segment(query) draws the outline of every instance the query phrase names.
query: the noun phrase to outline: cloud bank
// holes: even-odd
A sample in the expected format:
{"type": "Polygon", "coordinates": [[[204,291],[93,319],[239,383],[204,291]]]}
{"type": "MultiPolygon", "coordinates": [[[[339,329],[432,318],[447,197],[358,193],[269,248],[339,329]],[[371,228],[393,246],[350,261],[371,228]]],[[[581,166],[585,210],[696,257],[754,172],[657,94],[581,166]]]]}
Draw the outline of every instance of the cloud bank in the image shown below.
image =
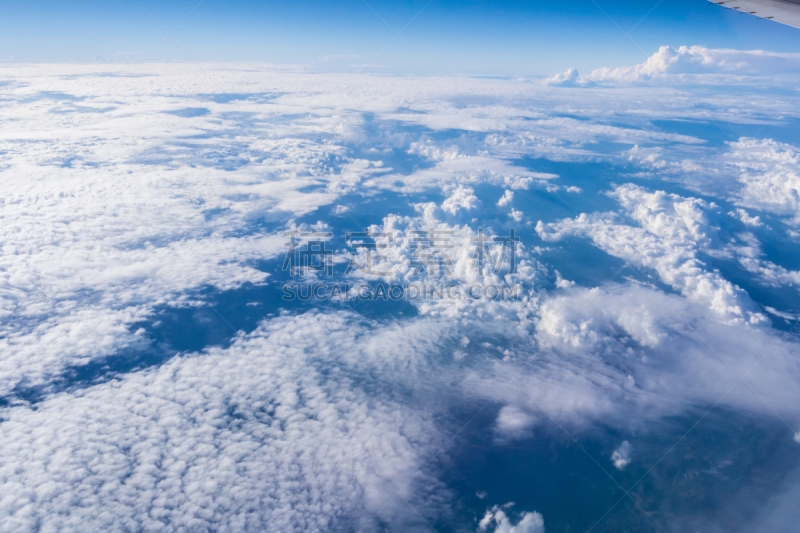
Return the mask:
{"type": "Polygon", "coordinates": [[[565,87],[638,83],[683,83],[687,82],[716,83],[747,82],[746,78],[785,78],[796,79],[800,66],[800,53],[777,53],[758,50],[748,51],[725,49],[711,49],[700,46],[683,46],[676,48],[669,46],[663,46],[643,63],[634,66],[614,68],[602,67],[581,78],[575,68],[571,68],[546,80],[544,84],[565,87]]]}

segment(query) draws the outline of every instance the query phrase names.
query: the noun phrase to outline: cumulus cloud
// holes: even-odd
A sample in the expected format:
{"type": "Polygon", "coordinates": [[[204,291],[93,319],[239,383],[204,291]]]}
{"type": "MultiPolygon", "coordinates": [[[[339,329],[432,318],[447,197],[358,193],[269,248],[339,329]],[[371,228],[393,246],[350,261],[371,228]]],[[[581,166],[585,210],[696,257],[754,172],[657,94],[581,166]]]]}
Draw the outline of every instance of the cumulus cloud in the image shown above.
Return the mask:
{"type": "Polygon", "coordinates": [[[510,190],[506,190],[503,195],[497,203],[498,207],[503,207],[510,206],[513,200],[514,193],[510,190]]]}
{"type": "Polygon", "coordinates": [[[462,212],[474,212],[480,209],[482,204],[475,195],[473,189],[468,187],[459,186],[453,190],[448,198],[441,205],[442,210],[451,215],[455,216],[462,212]]]}
{"type": "Polygon", "coordinates": [[[737,209],[728,213],[729,216],[739,219],[741,222],[747,226],[754,227],[760,227],[764,225],[759,216],[752,216],[745,210],[741,208],[737,208],[737,209]]]}
{"type": "Polygon", "coordinates": [[[800,54],[767,52],[758,50],[752,51],[743,51],[727,49],[710,49],[700,46],[682,46],[677,49],[669,46],[663,46],[643,63],[629,67],[612,68],[604,67],[593,71],[581,81],[601,83],[612,82],[639,82],[672,79],[702,79],[702,76],[719,75],[757,77],[773,77],[783,75],[796,75],[800,62],[800,54]]]}
{"type": "MultiPolygon", "coordinates": [[[[789,270],[762,257],[761,242],[750,232],[741,233],[730,243],[723,245],[717,236],[721,215],[718,205],[696,198],[688,198],[662,191],[649,192],[635,185],[616,186],[608,195],[620,202],[628,215],[646,231],[635,237],[635,231],[624,225],[612,214],[582,215],[570,223],[574,235],[579,233],[577,227],[585,227],[595,243],[607,252],[655,269],[663,280],[699,301],[704,300],[717,312],[749,317],[750,322],[757,323],[763,319],[741,289],[733,285],[716,272],[701,272],[702,264],[695,255],[701,251],[715,257],[735,257],[745,271],[755,274],[759,283],[770,286],[790,286],[800,284],[800,272],[789,270]],[[603,232],[602,225],[613,229],[603,232]],[[580,220],[589,225],[578,225],[580,220]]],[[[752,217],[740,208],[728,213],[752,227],[762,227],[759,217],[752,217]]],[[[548,232],[548,227],[540,225],[537,230],[546,239],[562,238],[548,232]]]]}
{"type": "MultiPolygon", "coordinates": [[[[589,289],[573,288],[544,302],[537,314],[536,340],[540,350],[535,363],[536,373],[514,373],[517,390],[484,392],[508,404],[577,428],[592,420],[602,419],[623,428],[637,427],[641,421],[680,412],[688,403],[698,405],[729,403],[732,407],[767,413],[774,409],[793,422],[800,416],[782,395],[800,375],[793,342],[765,328],[743,328],[734,324],[720,323],[715,313],[703,306],[643,285],[628,285],[589,289]],[[729,388],[740,377],[754,388],[759,396],[727,395],[729,388]],[[766,363],[764,353],[774,353],[766,363]]],[[[475,387],[485,379],[475,376],[475,387]]]]}
{"type": "Polygon", "coordinates": [[[761,244],[751,232],[742,232],[719,252],[721,256],[729,252],[739,263],[744,270],[754,275],[756,281],[763,285],[775,287],[800,285],[800,271],[789,270],[766,259],[761,244]]]}
{"type": "Polygon", "coordinates": [[[510,405],[502,408],[497,416],[496,425],[496,431],[500,440],[513,439],[519,439],[531,436],[531,429],[535,423],[535,419],[531,416],[518,408],[510,405]]]}
{"type": "Polygon", "coordinates": [[[744,138],[729,144],[730,150],[726,157],[726,162],[737,170],[738,180],[743,186],[735,194],[740,205],[791,217],[792,224],[796,225],[800,224],[800,218],[797,213],[800,209],[800,150],[793,146],[770,140],[760,140],[744,138]]]}
{"type": "Polygon", "coordinates": [[[619,447],[612,453],[611,460],[616,468],[621,471],[631,463],[632,447],[628,441],[623,441],[619,447]]]}
{"type": "MultiPolygon", "coordinates": [[[[510,233],[498,233],[488,228],[476,230],[453,219],[453,214],[466,214],[471,219],[473,205],[477,208],[472,189],[459,188],[439,205],[433,202],[414,204],[417,216],[390,215],[384,218],[383,223],[366,228],[378,236],[381,259],[373,264],[376,272],[390,273],[385,279],[394,283],[443,284],[461,287],[463,298],[418,301],[419,311],[426,313],[456,313],[471,308],[489,306],[497,316],[507,313],[527,313],[539,284],[547,277],[547,268],[533,256],[532,251],[522,243],[517,243],[514,255],[514,271],[511,272],[512,258],[508,249],[504,250],[502,243],[493,239],[507,237],[510,233]],[[517,303],[508,308],[505,302],[482,298],[474,301],[466,296],[468,287],[474,284],[493,285],[509,290],[518,285],[517,303]],[[438,245],[446,248],[439,248],[429,265],[423,265],[420,253],[426,254],[425,248],[419,248],[417,240],[431,237],[436,231],[438,245]],[[478,241],[478,231],[483,231],[483,242],[478,241]]],[[[365,264],[368,251],[362,248],[357,255],[359,264],[365,264]]],[[[352,272],[357,279],[368,280],[375,277],[365,272],[352,272]]]]}
{"type": "MultiPolygon", "coordinates": [[[[641,66],[596,71],[582,81],[575,70],[556,77],[554,84],[599,83],[570,101],[570,117],[554,110],[562,91],[504,80],[363,77],[353,88],[349,77],[230,66],[208,66],[213,77],[234,93],[226,99],[190,65],[143,65],[145,77],[127,80],[108,106],[96,93],[111,91],[125,71],[115,66],[1,66],[4,127],[0,139],[3,200],[0,271],[0,391],[11,403],[2,403],[0,514],[10,530],[190,529],[311,531],[416,527],[398,493],[426,518],[446,515],[456,498],[437,478],[436,452],[457,444],[441,426],[451,402],[489,401],[498,414],[485,423],[497,447],[562,426],[571,433],[604,427],[658,432],[662,420],[709,404],[800,424],[796,339],[768,328],[751,297],[705,262],[702,255],[732,259],[766,285],[798,284],[798,274],[771,261],[757,237],[764,227],[755,209],[797,223],[797,148],[777,141],[745,139],[719,146],[659,121],[733,121],[761,126],[798,117],[791,98],[694,90],[660,82],[702,77],[708,80],[789,76],[794,55],[665,48],[641,66]],[[284,253],[283,229],[313,224],[328,205],[338,224],[356,221],[393,237],[382,252],[397,281],[413,281],[411,231],[434,229],[452,232],[452,275],[435,272],[426,282],[522,284],[525,296],[516,302],[416,302],[414,318],[370,320],[346,311],[267,316],[252,334],[238,334],[230,345],[176,356],[157,366],[45,392],[32,404],[12,396],[17,387],[43,385],[62,371],[124,350],[141,351],[153,341],[132,325],[153,319],[156,306],[195,306],[203,302],[203,293],[273,283],[262,264],[284,253]],[[480,209],[484,189],[513,220],[541,219],[536,232],[549,242],[576,235],[635,266],[653,270],[674,293],[632,281],[586,288],[563,278],[550,250],[519,243],[517,272],[475,272],[473,235],[482,222],[487,236],[504,234],[480,209]],[[527,199],[557,191],[581,192],[571,180],[575,162],[590,173],[598,161],[624,163],[653,185],[611,187],[614,212],[592,212],[558,222],[548,210],[532,211],[527,199]],[[660,191],[659,177],[736,202],[730,213],[748,227],[720,242],[723,210],[711,201],[660,191]],[[91,108],[99,112],[60,145],[39,142],[29,126],[52,142],[74,131],[91,108]],[[631,89],[638,103],[634,110],[613,84],[655,82],[631,89]],[[758,395],[727,394],[739,378],[758,395]],[[368,222],[360,206],[380,205],[368,222]],[[16,103],[27,124],[9,111],[16,103]]],[[[545,528],[538,512],[512,516],[506,506],[491,508],[481,523],[484,530],[537,533],[545,528]]],[[[632,454],[621,445],[611,460],[627,462],[632,454]]],[[[595,182],[575,181],[590,192],[595,182]]]]}
{"type": "Polygon", "coordinates": [[[633,185],[624,185],[616,188],[610,195],[617,199],[640,227],[627,226],[613,213],[582,214],[575,218],[549,224],[537,223],[536,230],[545,241],[557,241],[569,235],[586,236],[606,252],[646,268],[654,269],[664,282],[678,289],[691,300],[707,306],[726,320],[756,324],[765,320],[746,293],[716,271],[707,268],[698,258],[697,251],[709,242],[709,225],[704,211],[713,207],[695,198],[686,199],[660,191],[652,193],[633,185]]]}
{"type": "Polygon", "coordinates": [[[577,69],[573,67],[562,73],[558,74],[546,79],[544,83],[548,85],[564,87],[573,87],[577,85],[580,77],[577,69]]]}
{"type": "Polygon", "coordinates": [[[515,525],[512,520],[505,512],[515,504],[511,503],[502,506],[495,506],[488,510],[479,523],[478,530],[479,533],[489,532],[492,533],[545,533],[543,516],[537,512],[523,512],[515,525]]]}

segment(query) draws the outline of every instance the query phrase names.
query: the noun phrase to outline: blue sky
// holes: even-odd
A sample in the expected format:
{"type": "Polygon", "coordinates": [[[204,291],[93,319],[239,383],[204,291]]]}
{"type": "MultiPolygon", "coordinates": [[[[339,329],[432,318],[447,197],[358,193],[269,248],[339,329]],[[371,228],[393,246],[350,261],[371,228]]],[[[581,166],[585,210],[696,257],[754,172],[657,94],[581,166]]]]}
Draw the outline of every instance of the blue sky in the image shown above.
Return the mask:
{"type": "Polygon", "coordinates": [[[714,6],[705,0],[649,0],[636,2],[613,0],[534,1],[530,2],[499,1],[491,2],[345,0],[341,2],[222,0],[157,2],[152,0],[131,0],[61,2],[36,0],[4,5],[0,28],[0,61],[52,62],[135,61],[143,59],[177,61],[249,61],[311,65],[320,70],[356,70],[368,64],[371,71],[393,74],[425,74],[549,75],[575,65],[582,72],[598,66],[623,66],[642,61],[662,45],[703,45],[708,47],[800,52],[800,31],[714,6]],[[158,26],[170,31],[183,21],[171,38],[159,46],[165,35],[158,26]]]}

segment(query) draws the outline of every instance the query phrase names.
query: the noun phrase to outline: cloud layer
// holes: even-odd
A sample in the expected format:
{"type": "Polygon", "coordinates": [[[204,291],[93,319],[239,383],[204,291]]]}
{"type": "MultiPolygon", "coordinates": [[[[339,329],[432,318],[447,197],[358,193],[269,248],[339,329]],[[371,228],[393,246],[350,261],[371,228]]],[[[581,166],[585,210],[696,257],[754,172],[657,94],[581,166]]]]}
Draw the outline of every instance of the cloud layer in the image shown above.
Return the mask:
{"type": "MultiPolygon", "coordinates": [[[[798,98],[782,91],[796,73],[797,55],[665,47],[640,66],[596,71],[581,79],[574,69],[541,85],[517,79],[347,77],[334,74],[315,75],[251,65],[203,65],[211,79],[191,65],[144,65],[134,78],[120,65],[2,67],[0,155],[2,202],[0,277],[0,456],[0,512],[3,531],[232,531],[427,530],[431,523],[483,531],[541,533],[552,520],[540,505],[513,508],[493,493],[476,506],[448,482],[449,459],[471,431],[484,432],[493,452],[556,435],[608,439],[598,462],[620,476],[635,470],[646,457],[644,440],[667,433],[667,420],[713,406],[783,424],[790,443],[800,428],[797,345],[793,332],[800,267],[792,257],[798,237],[798,151],[791,127],[800,117],[798,98]],[[330,229],[338,280],[520,285],[520,299],[415,301],[406,307],[286,307],[258,291],[278,290],[288,274],[280,270],[288,229],[330,229]],[[252,331],[229,331],[230,343],[180,351],[153,335],[174,312],[213,309],[227,323],[226,310],[253,310],[252,331]],[[451,272],[414,273],[412,231],[451,231],[451,272]],[[350,257],[340,235],[364,229],[382,233],[380,276],[341,273],[350,257]],[[520,235],[515,272],[475,269],[475,235],[481,227],[487,236],[520,235]],[[160,357],[149,366],[119,369],[114,362],[154,350],[160,357]],[[776,93],[754,85],[775,78],[776,93]],[[724,128],[747,128],[747,134],[727,136],[724,128]],[[230,293],[238,296],[232,308],[219,305],[230,293]],[[69,381],[91,367],[91,379],[69,381]]],[[[776,508],[787,514],[784,494],[774,487],[776,508]]]]}
{"type": "Polygon", "coordinates": [[[700,46],[683,46],[676,48],[669,46],[663,46],[643,63],[634,66],[614,68],[604,67],[594,70],[582,79],[575,68],[571,68],[546,80],[547,85],[567,87],[628,83],[709,83],[720,84],[753,83],[755,78],[774,80],[784,78],[783,83],[789,80],[796,80],[797,73],[800,68],[800,54],[767,52],[759,50],[745,51],[726,49],[711,49],[700,46]]]}

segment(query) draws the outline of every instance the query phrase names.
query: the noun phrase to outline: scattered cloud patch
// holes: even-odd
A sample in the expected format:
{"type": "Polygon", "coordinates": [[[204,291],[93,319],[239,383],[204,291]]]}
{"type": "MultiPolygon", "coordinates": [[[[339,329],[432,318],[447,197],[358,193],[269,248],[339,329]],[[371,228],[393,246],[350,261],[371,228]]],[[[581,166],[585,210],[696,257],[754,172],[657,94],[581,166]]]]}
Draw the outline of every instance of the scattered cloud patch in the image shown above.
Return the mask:
{"type": "Polygon", "coordinates": [[[497,203],[498,206],[501,207],[510,206],[513,200],[514,193],[510,190],[506,190],[503,195],[497,203]]]}
{"type": "Polygon", "coordinates": [[[548,78],[544,81],[545,85],[564,87],[574,87],[579,85],[579,74],[576,68],[572,67],[566,71],[548,78]]]}
{"type": "Polygon", "coordinates": [[[628,441],[623,441],[619,447],[612,453],[611,460],[616,468],[621,471],[630,464],[632,455],[632,447],[628,441]]]}
{"type": "Polygon", "coordinates": [[[523,512],[515,524],[505,512],[515,504],[510,503],[502,506],[495,506],[488,510],[479,523],[478,530],[479,533],[545,533],[544,520],[541,514],[537,512],[523,512]]]}
{"type": "Polygon", "coordinates": [[[761,51],[743,51],[727,49],[711,49],[700,46],[683,46],[676,48],[669,46],[663,46],[643,63],[630,67],[611,68],[605,67],[593,71],[585,78],[585,82],[606,83],[618,83],[643,82],[676,79],[681,80],[689,78],[700,79],[704,76],[723,75],[745,77],[772,77],[784,75],[796,75],[800,66],[800,53],[780,53],[761,51]]]}
{"type": "Polygon", "coordinates": [[[752,216],[745,210],[741,208],[737,208],[737,209],[728,213],[729,216],[736,218],[747,226],[752,227],[760,227],[764,226],[764,224],[759,216],[752,216]]]}
{"type": "Polygon", "coordinates": [[[504,406],[497,415],[496,424],[496,431],[499,439],[504,440],[512,440],[526,438],[532,436],[531,430],[535,423],[535,418],[514,406],[504,406]]]}

